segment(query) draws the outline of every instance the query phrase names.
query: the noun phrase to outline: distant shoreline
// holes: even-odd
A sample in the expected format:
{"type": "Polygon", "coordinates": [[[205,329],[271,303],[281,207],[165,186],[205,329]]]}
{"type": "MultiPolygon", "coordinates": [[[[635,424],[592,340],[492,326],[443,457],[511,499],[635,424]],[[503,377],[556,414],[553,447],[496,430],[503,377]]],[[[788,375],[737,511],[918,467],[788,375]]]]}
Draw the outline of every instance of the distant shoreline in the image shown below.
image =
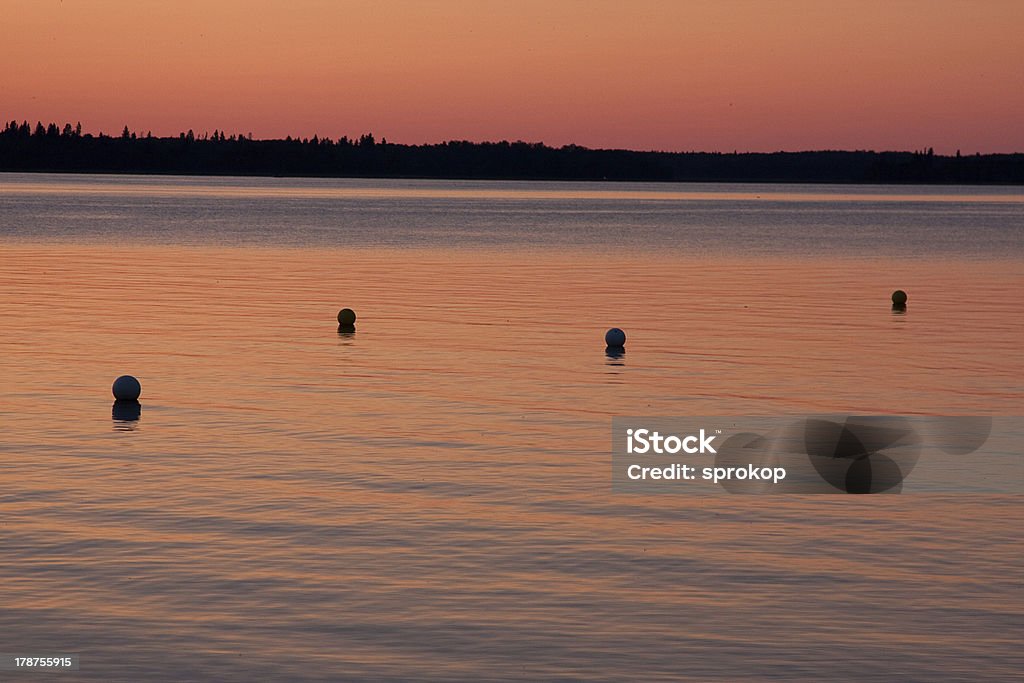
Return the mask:
{"type": "Polygon", "coordinates": [[[930,149],[912,152],[832,151],[719,153],[715,152],[667,152],[593,149],[572,145],[555,148],[540,143],[455,141],[423,145],[393,144],[366,134],[358,138],[260,140],[219,132],[197,138],[191,130],[176,137],[139,136],[126,128],[119,137],[81,133],[80,128],[19,124],[11,121],[0,132],[0,171],[102,174],[394,179],[737,183],[848,184],[1024,185],[1024,153],[939,156],[930,149]]]}

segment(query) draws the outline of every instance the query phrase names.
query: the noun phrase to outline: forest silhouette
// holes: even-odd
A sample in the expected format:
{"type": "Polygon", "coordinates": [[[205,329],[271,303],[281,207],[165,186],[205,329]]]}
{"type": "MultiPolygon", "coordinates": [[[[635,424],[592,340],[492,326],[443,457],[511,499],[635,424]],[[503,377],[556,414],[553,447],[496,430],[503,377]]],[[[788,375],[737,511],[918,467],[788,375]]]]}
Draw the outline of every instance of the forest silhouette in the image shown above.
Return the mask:
{"type": "Polygon", "coordinates": [[[0,132],[0,171],[101,173],[494,179],[749,182],[1024,184],[1024,154],[936,155],[931,148],[917,151],[818,151],[751,153],[633,151],[617,149],[592,149],[574,145],[551,147],[542,143],[453,141],[421,145],[393,144],[368,134],[358,137],[261,139],[216,130],[198,135],[191,130],[169,138],[137,134],[125,126],[119,136],[83,133],[80,123],[76,126],[9,121],[0,132]]]}

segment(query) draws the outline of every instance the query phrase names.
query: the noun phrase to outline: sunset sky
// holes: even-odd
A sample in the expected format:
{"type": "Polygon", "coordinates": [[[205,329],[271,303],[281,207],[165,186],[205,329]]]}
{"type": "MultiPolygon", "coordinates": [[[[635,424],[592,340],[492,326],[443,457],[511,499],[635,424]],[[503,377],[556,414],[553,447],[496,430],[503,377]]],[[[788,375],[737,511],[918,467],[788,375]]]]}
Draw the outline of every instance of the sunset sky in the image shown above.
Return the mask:
{"type": "Polygon", "coordinates": [[[255,137],[374,135],[405,143],[513,139],[636,149],[746,151],[821,149],[917,149],[932,146],[938,153],[1024,151],[1024,2],[1019,0],[743,1],[407,0],[202,0],[0,0],[0,120],[81,121],[86,131],[119,132],[123,126],[164,136],[187,129],[253,133],[255,137]]]}

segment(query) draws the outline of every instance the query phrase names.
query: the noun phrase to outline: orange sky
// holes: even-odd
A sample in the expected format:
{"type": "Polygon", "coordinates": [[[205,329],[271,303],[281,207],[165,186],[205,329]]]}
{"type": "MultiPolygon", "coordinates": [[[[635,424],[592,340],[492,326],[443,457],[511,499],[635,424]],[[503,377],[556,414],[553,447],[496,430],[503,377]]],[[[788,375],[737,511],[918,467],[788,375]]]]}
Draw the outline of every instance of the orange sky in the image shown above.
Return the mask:
{"type": "Polygon", "coordinates": [[[931,146],[940,152],[1024,151],[1024,0],[691,1],[377,0],[173,0],[0,0],[0,120],[82,121],[85,130],[117,132],[124,126],[161,135],[186,129],[252,132],[257,137],[377,134],[395,142],[519,139],[600,147],[679,150],[915,149],[931,146]]]}

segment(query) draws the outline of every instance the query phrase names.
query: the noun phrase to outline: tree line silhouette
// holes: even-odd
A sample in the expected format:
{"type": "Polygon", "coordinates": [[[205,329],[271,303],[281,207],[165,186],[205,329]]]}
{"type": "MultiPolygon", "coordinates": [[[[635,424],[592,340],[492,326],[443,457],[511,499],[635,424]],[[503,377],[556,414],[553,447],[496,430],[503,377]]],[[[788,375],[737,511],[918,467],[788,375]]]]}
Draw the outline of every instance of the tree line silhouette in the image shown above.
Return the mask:
{"type": "Polygon", "coordinates": [[[48,124],[11,121],[0,132],[0,171],[357,177],[405,177],[410,178],[769,182],[1024,184],[1024,154],[935,155],[932,149],[911,152],[829,151],[754,153],[686,152],[647,152],[613,149],[592,149],[570,144],[556,148],[541,143],[452,141],[419,145],[393,144],[367,133],[359,137],[254,139],[251,134],[228,134],[220,130],[197,135],[191,130],[170,138],[136,134],[125,126],[119,136],[83,134],[81,124],[48,124]]]}

